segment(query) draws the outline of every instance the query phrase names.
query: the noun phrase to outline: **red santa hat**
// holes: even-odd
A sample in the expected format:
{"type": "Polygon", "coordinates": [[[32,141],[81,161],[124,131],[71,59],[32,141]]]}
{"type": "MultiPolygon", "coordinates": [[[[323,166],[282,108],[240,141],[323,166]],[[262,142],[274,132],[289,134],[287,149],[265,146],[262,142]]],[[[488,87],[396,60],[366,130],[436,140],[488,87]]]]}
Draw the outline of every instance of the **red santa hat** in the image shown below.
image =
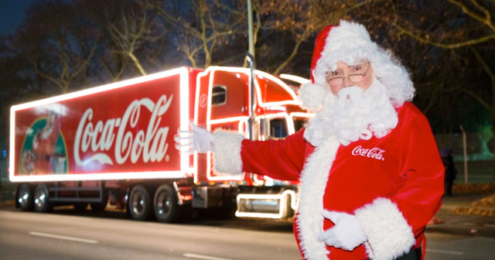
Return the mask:
{"type": "Polygon", "coordinates": [[[341,20],[339,26],[327,26],[320,32],[316,39],[311,66],[311,82],[304,84],[299,91],[299,95],[303,103],[303,106],[311,109],[318,108],[322,103],[324,99],[330,93],[330,88],[327,82],[327,76],[330,71],[336,70],[338,61],[342,61],[348,65],[353,65],[363,60],[369,61],[376,77],[387,88],[390,99],[396,107],[399,107],[406,101],[412,100],[414,93],[414,87],[407,71],[390,53],[381,48],[371,40],[369,33],[363,25],[357,23],[341,20]]]}

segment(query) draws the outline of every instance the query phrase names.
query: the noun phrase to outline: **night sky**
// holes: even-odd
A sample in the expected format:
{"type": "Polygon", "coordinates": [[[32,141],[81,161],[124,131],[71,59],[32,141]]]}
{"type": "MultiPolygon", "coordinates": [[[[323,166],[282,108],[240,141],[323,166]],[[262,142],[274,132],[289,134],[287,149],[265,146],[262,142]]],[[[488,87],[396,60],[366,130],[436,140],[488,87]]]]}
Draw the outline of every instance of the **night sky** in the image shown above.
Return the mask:
{"type": "Polygon", "coordinates": [[[10,34],[14,33],[16,28],[21,24],[25,17],[25,13],[27,9],[35,0],[0,0],[0,34],[10,34]]]}

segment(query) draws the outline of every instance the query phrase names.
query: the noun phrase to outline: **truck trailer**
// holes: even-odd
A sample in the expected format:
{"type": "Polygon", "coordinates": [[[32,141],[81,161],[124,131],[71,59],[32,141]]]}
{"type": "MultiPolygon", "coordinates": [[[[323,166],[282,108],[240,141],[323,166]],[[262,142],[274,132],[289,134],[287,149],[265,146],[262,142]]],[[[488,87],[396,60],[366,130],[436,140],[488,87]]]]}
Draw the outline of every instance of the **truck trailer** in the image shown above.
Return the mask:
{"type": "Polygon", "coordinates": [[[11,107],[9,175],[10,181],[18,184],[15,195],[16,207],[24,211],[48,212],[56,205],[73,205],[75,210],[85,210],[89,205],[94,212],[104,210],[108,203],[127,210],[128,215],[136,220],[144,220],[154,216],[159,222],[176,222],[188,217],[192,209],[223,209],[234,206],[236,217],[284,218],[291,217],[297,208],[298,183],[276,180],[250,173],[237,176],[217,172],[212,168],[213,153],[185,155],[174,148],[174,136],[179,129],[188,130],[191,121],[212,131],[219,128],[237,131],[255,140],[282,138],[293,133],[303,126],[311,114],[302,109],[293,88],[277,77],[261,71],[244,68],[211,66],[206,69],[182,67],[140,77],[17,105],[11,107]]]}

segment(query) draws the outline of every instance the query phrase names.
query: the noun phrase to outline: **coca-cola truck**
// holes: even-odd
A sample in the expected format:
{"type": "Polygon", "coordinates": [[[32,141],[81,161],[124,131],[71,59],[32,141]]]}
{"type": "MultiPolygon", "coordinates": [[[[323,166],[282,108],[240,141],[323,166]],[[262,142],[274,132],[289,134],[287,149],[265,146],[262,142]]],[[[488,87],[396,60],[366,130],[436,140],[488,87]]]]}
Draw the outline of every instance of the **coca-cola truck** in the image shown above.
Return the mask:
{"type": "Polygon", "coordinates": [[[11,110],[10,147],[10,180],[18,184],[16,191],[16,206],[25,211],[45,212],[58,205],[73,205],[75,210],[85,210],[88,206],[95,211],[106,209],[107,203],[125,209],[133,219],[142,220],[155,216],[158,221],[165,222],[179,221],[194,209],[235,207],[237,217],[250,217],[284,218],[292,215],[296,207],[297,183],[281,181],[246,173],[242,177],[215,172],[212,166],[212,154],[183,154],[175,149],[174,137],[178,129],[187,130],[192,122],[211,130],[219,127],[250,134],[250,138],[261,140],[284,137],[297,131],[311,115],[303,111],[292,88],[279,78],[263,72],[244,68],[210,67],[205,70],[185,67],[167,71],[14,106],[11,110]]]}

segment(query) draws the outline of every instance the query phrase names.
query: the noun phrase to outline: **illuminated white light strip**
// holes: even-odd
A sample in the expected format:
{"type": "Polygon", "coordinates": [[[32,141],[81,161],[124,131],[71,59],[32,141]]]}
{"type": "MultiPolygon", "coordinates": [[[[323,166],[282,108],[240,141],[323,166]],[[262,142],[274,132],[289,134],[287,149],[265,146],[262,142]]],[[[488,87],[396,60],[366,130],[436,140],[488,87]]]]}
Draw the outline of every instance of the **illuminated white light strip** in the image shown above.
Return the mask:
{"type": "Polygon", "coordinates": [[[241,199],[271,199],[280,200],[280,206],[278,214],[272,213],[264,213],[246,212],[242,212],[236,211],[235,215],[238,217],[267,218],[280,219],[283,215],[283,206],[287,204],[286,200],[285,195],[288,194],[290,195],[291,203],[291,207],[293,210],[297,210],[296,194],[293,190],[287,190],[280,194],[239,194],[237,197],[237,204],[239,205],[241,199]]]}
{"type": "MultiPolygon", "coordinates": [[[[256,89],[255,94],[257,98],[258,106],[263,107],[275,106],[292,105],[301,105],[301,104],[298,100],[295,94],[285,83],[270,75],[270,76],[267,76],[267,78],[280,81],[280,83],[279,83],[291,96],[293,100],[289,100],[273,102],[262,102],[261,91],[258,80],[255,81],[255,87],[256,89]],[[285,84],[286,88],[284,86],[285,84]]],[[[263,73],[261,71],[257,71],[258,72],[257,74],[263,73]]],[[[262,77],[259,74],[258,77],[262,77]]],[[[264,73],[267,75],[269,75],[269,74],[264,73]]]]}
{"type": "MultiPolygon", "coordinates": [[[[145,82],[180,74],[181,80],[180,92],[181,94],[181,102],[180,115],[181,119],[180,126],[188,125],[189,108],[188,104],[188,74],[189,70],[185,67],[169,70],[145,76],[104,85],[74,92],[49,98],[17,105],[11,106],[10,121],[10,147],[9,170],[9,179],[14,182],[27,181],[52,181],[75,180],[135,179],[146,178],[155,178],[160,176],[153,174],[149,176],[149,172],[145,172],[144,175],[132,176],[128,173],[119,173],[110,175],[106,174],[90,174],[86,178],[86,174],[64,175],[52,175],[44,176],[40,175],[34,176],[14,176],[16,167],[15,160],[16,155],[15,150],[15,113],[16,111],[50,104],[67,100],[99,93],[145,82]],[[183,102],[183,98],[187,100],[183,102]]],[[[188,168],[188,157],[181,155],[181,170],[188,168]]],[[[174,173],[173,176],[168,176],[165,178],[171,178],[185,175],[174,173]]]]}
{"type": "Polygon", "coordinates": [[[14,178],[15,160],[15,156],[17,156],[15,153],[15,111],[11,106],[10,115],[10,145],[9,164],[9,178],[12,182],[13,176],[14,178]]]}
{"type": "Polygon", "coordinates": [[[279,110],[283,111],[286,111],[287,109],[286,107],[282,106],[268,106],[270,107],[266,107],[267,112],[268,111],[274,110],[281,111],[279,110]]]}
{"type": "Polygon", "coordinates": [[[192,258],[208,260],[230,260],[232,259],[221,258],[208,256],[193,254],[187,253],[182,255],[185,257],[190,258],[192,258]]]}
{"type": "Polygon", "coordinates": [[[27,234],[34,236],[44,237],[58,239],[67,240],[71,241],[87,243],[92,244],[96,244],[99,242],[96,240],[84,239],[80,238],[65,236],[51,234],[36,232],[30,232],[27,234]]]}
{"type": "Polygon", "coordinates": [[[279,74],[280,78],[290,80],[298,83],[302,85],[307,83],[311,81],[310,80],[299,76],[288,74],[279,74]]]}
{"type": "Polygon", "coordinates": [[[157,73],[123,81],[112,83],[83,90],[61,95],[40,100],[12,106],[12,109],[16,110],[20,110],[37,106],[45,105],[62,101],[74,98],[77,98],[106,91],[128,86],[166,77],[173,75],[179,74],[188,68],[184,67],[179,68],[157,73]]]}
{"type": "MultiPolygon", "coordinates": [[[[256,120],[258,120],[262,118],[266,118],[267,119],[284,117],[286,120],[286,126],[288,131],[288,135],[291,135],[295,133],[293,118],[288,115],[288,114],[284,112],[280,112],[280,113],[269,114],[257,117],[256,120]]],[[[265,181],[254,178],[253,181],[255,185],[260,186],[264,184],[266,180],[266,182],[273,182],[274,179],[266,176],[262,176],[265,180],[265,181]]],[[[264,138],[261,139],[264,141],[264,138]]]]}
{"type": "MultiPolygon", "coordinates": [[[[188,129],[189,125],[189,87],[190,89],[189,80],[189,69],[184,67],[180,69],[180,129],[188,129]]],[[[189,155],[185,156],[180,153],[180,167],[181,171],[186,171],[189,167],[189,155]]]]}
{"type": "MultiPolygon", "coordinates": [[[[194,110],[195,108],[194,119],[194,124],[198,125],[199,107],[200,99],[199,101],[200,96],[201,84],[201,79],[207,76],[209,72],[210,74],[210,70],[208,67],[205,71],[198,73],[196,80],[196,86],[195,101],[194,110]]],[[[194,182],[197,183],[199,182],[198,169],[198,153],[194,151],[193,155],[194,169],[195,167],[194,176],[194,182]]],[[[189,128],[186,128],[182,130],[186,130],[189,128]]]]}
{"type": "Polygon", "coordinates": [[[239,133],[243,134],[244,133],[243,129],[247,128],[248,117],[246,120],[240,121],[239,120],[238,129],[239,133]]]}
{"type": "Polygon", "coordinates": [[[209,120],[210,124],[210,126],[215,124],[219,124],[232,122],[243,121],[248,119],[250,117],[246,116],[241,116],[239,117],[233,117],[221,119],[209,120]]]}
{"type": "MultiPolygon", "coordinates": [[[[263,71],[255,70],[255,75],[258,75],[259,78],[263,77],[275,82],[285,90],[286,90],[293,100],[280,101],[276,102],[263,102],[259,93],[261,93],[259,85],[256,79],[255,84],[256,91],[255,95],[257,98],[258,106],[263,107],[281,105],[301,105],[297,96],[293,90],[284,82],[276,77],[263,71]]],[[[241,73],[245,74],[249,79],[250,75],[250,72],[248,68],[227,67],[211,66],[206,70],[211,72],[218,71],[223,71],[235,73],[241,73]]],[[[212,80],[212,78],[209,79],[212,80]]]]}
{"type": "Polygon", "coordinates": [[[294,91],[284,82],[278,78],[272,75],[262,71],[256,71],[258,74],[275,82],[278,84],[288,92],[294,100],[297,100],[297,97],[294,91]]]}
{"type": "Polygon", "coordinates": [[[143,172],[121,173],[91,173],[77,174],[55,175],[42,175],[20,176],[11,176],[10,181],[13,182],[21,182],[28,181],[32,182],[41,181],[73,181],[96,180],[109,180],[132,179],[153,179],[151,178],[163,179],[184,178],[186,177],[185,172],[181,171],[162,171],[158,172],[143,172]]]}
{"type": "MultiPolygon", "coordinates": [[[[211,94],[214,83],[215,71],[229,71],[229,69],[225,70],[221,67],[210,67],[206,70],[210,70],[211,72],[209,80],[208,93],[207,116],[206,121],[207,119],[207,129],[211,131],[211,125],[215,124],[239,121],[243,120],[247,120],[247,116],[236,117],[220,119],[212,120],[211,117],[211,94]]],[[[243,176],[223,174],[219,176],[212,176],[212,170],[211,159],[212,153],[208,151],[207,156],[207,179],[210,181],[241,181],[243,176]]]]}
{"type": "MultiPolygon", "coordinates": [[[[219,124],[239,121],[238,130],[240,133],[244,123],[249,118],[245,116],[211,120],[211,93],[213,86],[215,74],[216,71],[222,71],[234,73],[244,73],[249,79],[250,73],[249,69],[245,68],[224,67],[210,66],[204,71],[198,74],[197,79],[195,103],[195,116],[194,121],[197,125],[198,121],[200,90],[200,83],[202,78],[210,74],[208,88],[208,97],[206,117],[206,129],[210,131],[213,124],[219,124]]],[[[293,100],[280,101],[276,102],[263,102],[261,96],[261,92],[259,84],[257,80],[255,80],[256,96],[259,107],[271,107],[275,109],[280,109],[281,107],[285,110],[287,109],[283,105],[301,105],[294,91],[283,81],[265,72],[259,71],[255,71],[255,74],[260,78],[267,78],[282,87],[290,95],[293,100]]],[[[234,178],[234,176],[211,176],[212,169],[211,162],[211,153],[207,152],[207,179],[211,181],[239,181],[243,178],[234,178]]],[[[285,112],[284,116],[288,125],[288,130],[290,134],[294,133],[294,126],[291,118],[285,112]]],[[[196,152],[194,153],[194,161],[196,170],[197,172],[198,157],[196,152]]],[[[196,183],[199,177],[196,171],[194,179],[196,183]]]]}
{"type": "MultiPolygon", "coordinates": [[[[295,130],[293,120],[286,112],[281,112],[279,113],[269,114],[256,117],[255,116],[255,120],[258,120],[262,118],[277,118],[284,117],[286,120],[286,125],[288,130],[288,134],[290,135],[295,133],[295,130]]],[[[210,164],[211,158],[211,153],[208,153],[208,163],[207,161],[208,168],[207,179],[213,181],[222,181],[235,180],[239,181],[243,179],[241,177],[235,178],[237,176],[212,176],[211,173],[211,162],[210,164]]],[[[262,185],[264,181],[253,179],[255,185],[262,185]]],[[[218,123],[231,122],[227,119],[218,120],[218,123]]],[[[239,133],[243,126],[241,125],[244,121],[239,121],[239,133]]],[[[210,123],[213,124],[217,124],[216,120],[211,120],[210,123]]],[[[244,117],[246,121],[249,117],[244,117]]],[[[231,121],[236,121],[235,119],[231,121]]],[[[300,113],[303,114],[305,113],[300,113]]]]}

